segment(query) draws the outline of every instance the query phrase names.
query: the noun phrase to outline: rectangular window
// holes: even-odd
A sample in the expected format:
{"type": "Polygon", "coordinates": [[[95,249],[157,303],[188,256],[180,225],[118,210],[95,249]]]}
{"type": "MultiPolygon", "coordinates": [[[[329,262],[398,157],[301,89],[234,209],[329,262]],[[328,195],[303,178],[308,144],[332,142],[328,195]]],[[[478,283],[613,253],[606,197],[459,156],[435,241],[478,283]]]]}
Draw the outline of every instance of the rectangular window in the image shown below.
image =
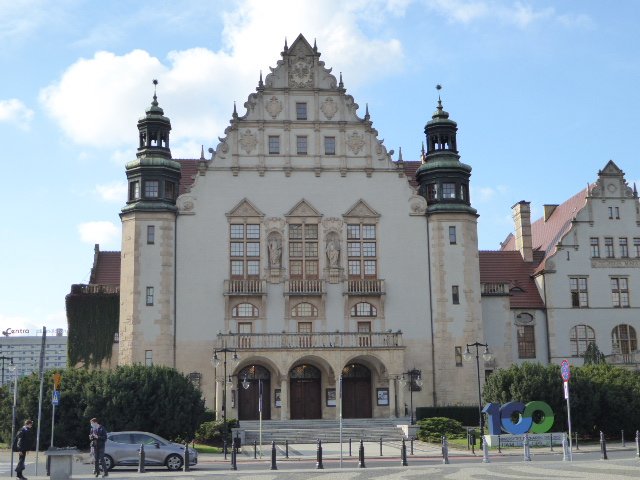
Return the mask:
{"type": "Polygon", "coordinates": [[[535,338],[534,327],[533,325],[519,325],[517,328],[518,354],[520,359],[527,359],[536,358],[535,338]]]}
{"type": "Polygon", "coordinates": [[[298,155],[306,155],[307,153],[307,136],[297,136],[296,138],[297,152],[298,155]]]}
{"type": "Polygon", "coordinates": [[[456,185],[453,183],[443,183],[442,186],[442,198],[445,199],[455,199],[455,189],[456,185]]]}
{"type": "Polygon", "coordinates": [[[456,367],[461,367],[463,366],[463,362],[462,347],[460,346],[455,346],[455,361],[456,367]]]}
{"type": "Polygon", "coordinates": [[[628,250],[628,239],[625,237],[620,237],[619,240],[620,256],[626,259],[629,255],[628,250]]]}
{"type": "Polygon", "coordinates": [[[289,272],[291,277],[315,279],[318,278],[319,269],[318,267],[319,257],[318,234],[318,226],[315,224],[289,224],[289,272]]]}
{"type": "Polygon", "coordinates": [[[260,224],[230,224],[230,239],[229,243],[230,265],[231,276],[236,279],[248,277],[255,277],[259,276],[260,256],[260,224]]]}
{"type": "Polygon", "coordinates": [[[611,277],[612,303],[613,307],[622,308],[629,308],[629,300],[628,279],[625,277],[611,277]]]}
{"type": "Polygon", "coordinates": [[[455,244],[457,243],[456,232],[456,227],[454,226],[449,226],[449,240],[450,244],[455,244]]]}
{"type": "Polygon", "coordinates": [[[149,306],[153,306],[154,304],[154,287],[146,287],[146,305],[149,306]]]}
{"type": "Polygon", "coordinates": [[[371,322],[357,322],[358,336],[358,345],[361,347],[369,347],[371,344],[371,334],[370,336],[371,328],[371,322]]]}
{"type": "Polygon", "coordinates": [[[571,306],[574,308],[588,308],[588,294],[587,277],[570,277],[571,301],[571,306]]]}
{"type": "Polygon", "coordinates": [[[165,198],[172,200],[175,198],[175,183],[170,181],[165,181],[165,190],[164,194],[165,198]]]}
{"type": "Polygon", "coordinates": [[[324,137],[324,143],[325,155],[335,155],[336,151],[335,146],[336,146],[335,141],[335,137],[331,136],[333,137],[324,137]]]}
{"type": "Polygon", "coordinates": [[[280,140],[279,136],[269,136],[268,139],[268,153],[271,154],[279,154],[280,152],[280,140]]]}
{"type": "Polygon", "coordinates": [[[591,237],[590,239],[591,251],[591,257],[594,258],[598,258],[600,257],[599,238],[597,237],[591,237]]]}
{"type": "Polygon", "coordinates": [[[147,228],[147,244],[154,244],[155,242],[155,226],[153,225],[148,225],[147,228]]]}
{"type": "Polygon", "coordinates": [[[129,185],[129,200],[136,200],[140,198],[140,182],[138,181],[132,181],[129,185]]]}
{"type": "Polygon", "coordinates": [[[635,257],[640,257],[640,238],[636,237],[634,237],[633,241],[634,245],[635,257]]]}
{"type": "Polygon", "coordinates": [[[299,120],[307,120],[307,103],[305,102],[296,102],[296,119],[299,120]]]}
{"type": "Polygon", "coordinates": [[[145,181],[144,186],[144,196],[147,198],[158,198],[159,196],[159,182],[156,180],[148,180],[150,181],[145,181]]]}
{"type": "Polygon", "coordinates": [[[615,217],[616,219],[620,219],[619,207],[615,207],[615,217]]]}
{"type": "Polygon", "coordinates": [[[145,366],[153,366],[153,351],[151,350],[145,350],[145,366]]]}
{"type": "Polygon", "coordinates": [[[428,184],[427,187],[427,200],[430,201],[435,201],[437,198],[437,184],[428,184]]]}
{"type": "Polygon", "coordinates": [[[613,237],[605,237],[604,242],[605,240],[605,253],[607,258],[614,258],[614,248],[613,237]]]}
{"type": "Polygon", "coordinates": [[[608,217],[609,219],[613,219],[613,207],[608,207],[608,217]]]}
{"type": "Polygon", "coordinates": [[[371,224],[347,224],[347,243],[348,273],[350,277],[361,277],[375,278],[377,275],[377,263],[376,258],[377,254],[376,231],[376,226],[371,224]]]}
{"type": "Polygon", "coordinates": [[[459,286],[455,285],[453,285],[452,288],[452,303],[454,304],[458,304],[460,303],[459,298],[459,286]]]}

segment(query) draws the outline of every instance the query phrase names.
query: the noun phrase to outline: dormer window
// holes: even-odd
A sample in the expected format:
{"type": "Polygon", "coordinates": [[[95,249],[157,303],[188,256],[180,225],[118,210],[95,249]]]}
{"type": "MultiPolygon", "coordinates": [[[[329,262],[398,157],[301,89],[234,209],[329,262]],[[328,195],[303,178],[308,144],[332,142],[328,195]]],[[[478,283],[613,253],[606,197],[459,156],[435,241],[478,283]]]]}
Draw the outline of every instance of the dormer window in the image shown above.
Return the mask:
{"type": "Polygon", "coordinates": [[[442,186],[442,198],[445,199],[455,199],[456,197],[456,185],[453,183],[443,183],[442,186]]]}
{"type": "Polygon", "coordinates": [[[129,183],[129,200],[131,201],[136,200],[140,198],[140,182],[136,180],[129,183]]]}
{"type": "Polygon", "coordinates": [[[147,180],[149,181],[145,181],[144,188],[144,194],[145,198],[158,198],[159,196],[159,182],[156,180],[147,180]]]}
{"type": "Polygon", "coordinates": [[[164,194],[165,198],[172,200],[175,199],[175,183],[170,181],[166,181],[165,184],[165,190],[164,194]]]}

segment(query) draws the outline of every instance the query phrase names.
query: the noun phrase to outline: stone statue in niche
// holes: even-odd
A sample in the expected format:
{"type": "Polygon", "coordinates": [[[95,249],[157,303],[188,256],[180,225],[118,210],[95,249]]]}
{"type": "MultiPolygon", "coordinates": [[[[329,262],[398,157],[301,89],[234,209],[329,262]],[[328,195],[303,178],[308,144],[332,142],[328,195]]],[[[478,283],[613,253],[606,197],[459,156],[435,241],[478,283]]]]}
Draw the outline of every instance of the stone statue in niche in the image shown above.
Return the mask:
{"type": "Polygon", "coordinates": [[[328,260],[330,268],[338,268],[339,266],[340,245],[337,239],[333,238],[329,238],[327,242],[326,253],[328,260]]]}
{"type": "Polygon", "coordinates": [[[281,262],[282,246],[279,238],[275,235],[270,238],[268,242],[269,262],[271,268],[280,268],[281,262]]]}

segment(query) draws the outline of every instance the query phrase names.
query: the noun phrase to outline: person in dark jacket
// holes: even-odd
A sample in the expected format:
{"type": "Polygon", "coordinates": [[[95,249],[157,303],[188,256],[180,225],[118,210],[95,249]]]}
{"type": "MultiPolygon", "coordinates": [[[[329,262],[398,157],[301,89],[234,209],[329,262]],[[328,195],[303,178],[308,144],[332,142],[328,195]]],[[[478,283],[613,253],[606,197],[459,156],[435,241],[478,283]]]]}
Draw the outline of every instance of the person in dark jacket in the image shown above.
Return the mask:
{"type": "Polygon", "coordinates": [[[20,430],[16,436],[14,443],[14,451],[19,452],[19,459],[15,470],[18,479],[26,479],[22,473],[25,468],[25,463],[27,451],[31,450],[33,447],[33,434],[32,430],[33,422],[30,420],[26,420],[23,427],[20,430]]]}
{"type": "Polygon", "coordinates": [[[100,467],[102,467],[103,477],[108,477],[108,471],[106,467],[104,456],[105,452],[105,445],[107,438],[107,432],[104,426],[100,425],[97,418],[92,418],[90,421],[91,428],[89,437],[91,442],[91,445],[94,456],[94,473],[97,478],[100,473],[100,467]]]}

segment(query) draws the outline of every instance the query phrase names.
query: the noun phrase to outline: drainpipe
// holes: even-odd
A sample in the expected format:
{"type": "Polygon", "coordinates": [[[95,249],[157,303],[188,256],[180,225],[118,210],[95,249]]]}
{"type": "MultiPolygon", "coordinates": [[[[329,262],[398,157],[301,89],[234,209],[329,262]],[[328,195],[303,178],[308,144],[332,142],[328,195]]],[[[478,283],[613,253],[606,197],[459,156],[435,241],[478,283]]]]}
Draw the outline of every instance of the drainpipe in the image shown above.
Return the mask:
{"type": "Polygon", "coordinates": [[[176,359],[177,339],[177,249],[178,237],[177,220],[178,214],[176,213],[174,220],[174,290],[173,294],[174,298],[174,304],[173,308],[174,312],[174,320],[173,343],[173,368],[176,369],[177,367],[176,359]]]}
{"type": "Polygon", "coordinates": [[[435,343],[434,334],[433,311],[433,294],[432,287],[431,264],[430,239],[429,218],[427,213],[426,217],[427,223],[427,239],[428,253],[427,257],[428,265],[428,274],[429,296],[430,328],[431,326],[431,350],[432,372],[432,399],[434,408],[437,404],[436,381],[435,356],[435,343]]]}

